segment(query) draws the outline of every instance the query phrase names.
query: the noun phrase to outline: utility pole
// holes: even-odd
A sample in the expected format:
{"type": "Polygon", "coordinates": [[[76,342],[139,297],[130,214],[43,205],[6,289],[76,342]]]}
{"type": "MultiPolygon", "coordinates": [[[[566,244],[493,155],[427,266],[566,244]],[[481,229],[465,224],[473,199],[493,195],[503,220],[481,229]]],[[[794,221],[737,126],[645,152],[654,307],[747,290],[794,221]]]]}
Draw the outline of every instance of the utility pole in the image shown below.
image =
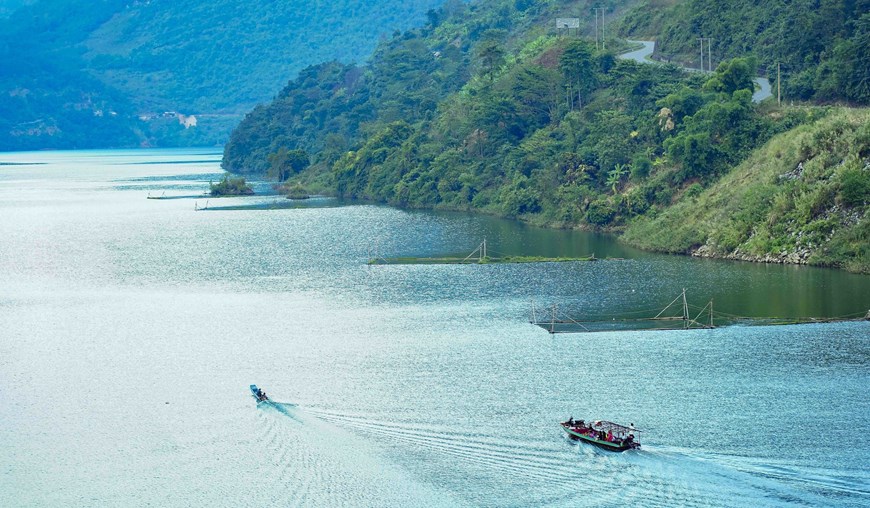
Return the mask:
{"type": "Polygon", "coordinates": [[[711,73],[712,71],[712,61],[711,56],[712,38],[707,38],[708,44],[708,69],[711,73]]]}
{"type": "Polygon", "coordinates": [[[605,9],[601,8],[601,34],[602,46],[602,50],[606,50],[605,43],[606,45],[605,38],[605,31],[604,14],[604,10],[605,9]]]}
{"type": "Polygon", "coordinates": [[[712,71],[712,38],[704,37],[700,37],[697,39],[700,43],[700,69],[702,72],[706,70],[712,71]],[[707,54],[708,58],[707,67],[705,70],[704,63],[704,41],[707,41],[707,47],[708,51],[707,54]]]}
{"type": "Polygon", "coordinates": [[[599,50],[599,12],[601,17],[600,30],[600,38],[601,42],[600,49],[603,50],[605,49],[604,33],[604,8],[600,7],[596,7],[592,9],[595,11],[595,27],[596,49],[599,50]]]}
{"type": "Polygon", "coordinates": [[[778,106],[781,106],[781,65],[778,61],[777,64],[777,96],[778,106]]]}
{"type": "Polygon", "coordinates": [[[595,13],[595,32],[596,50],[599,50],[599,38],[598,17],[598,13],[599,9],[598,7],[592,9],[595,13]]]}

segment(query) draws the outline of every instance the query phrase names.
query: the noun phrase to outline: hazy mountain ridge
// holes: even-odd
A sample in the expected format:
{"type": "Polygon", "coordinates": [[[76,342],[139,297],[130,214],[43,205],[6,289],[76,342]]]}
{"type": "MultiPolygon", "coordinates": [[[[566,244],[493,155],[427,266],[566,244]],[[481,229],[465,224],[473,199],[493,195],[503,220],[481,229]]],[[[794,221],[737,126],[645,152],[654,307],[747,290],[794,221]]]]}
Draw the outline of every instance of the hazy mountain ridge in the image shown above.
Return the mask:
{"type": "Polygon", "coordinates": [[[200,0],[158,1],[100,0],[83,5],[67,0],[41,0],[29,5],[4,4],[17,7],[8,19],[0,21],[0,57],[9,64],[0,68],[0,150],[222,143],[243,114],[257,102],[269,100],[280,87],[308,64],[335,59],[347,62],[366,59],[380,36],[421,23],[427,10],[442,0],[339,2],[249,3],[227,0],[208,2],[200,0]],[[191,114],[197,118],[193,128],[191,114]]]}

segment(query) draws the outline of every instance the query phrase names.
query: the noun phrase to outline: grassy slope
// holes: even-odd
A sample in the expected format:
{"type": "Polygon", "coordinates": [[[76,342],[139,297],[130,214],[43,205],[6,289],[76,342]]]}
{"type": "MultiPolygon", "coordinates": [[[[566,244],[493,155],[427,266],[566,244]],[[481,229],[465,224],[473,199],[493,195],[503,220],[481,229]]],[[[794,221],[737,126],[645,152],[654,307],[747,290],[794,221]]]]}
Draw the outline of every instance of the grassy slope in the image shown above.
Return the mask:
{"type": "Polygon", "coordinates": [[[665,252],[770,262],[801,263],[841,267],[855,272],[870,273],[870,198],[866,191],[870,176],[870,109],[838,109],[821,119],[777,136],[713,186],[694,198],[686,198],[652,219],[640,219],[631,225],[622,238],[625,242],[641,248],[665,252]],[[862,182],[863,204],[845,189],[849,173],[862,182]]]}

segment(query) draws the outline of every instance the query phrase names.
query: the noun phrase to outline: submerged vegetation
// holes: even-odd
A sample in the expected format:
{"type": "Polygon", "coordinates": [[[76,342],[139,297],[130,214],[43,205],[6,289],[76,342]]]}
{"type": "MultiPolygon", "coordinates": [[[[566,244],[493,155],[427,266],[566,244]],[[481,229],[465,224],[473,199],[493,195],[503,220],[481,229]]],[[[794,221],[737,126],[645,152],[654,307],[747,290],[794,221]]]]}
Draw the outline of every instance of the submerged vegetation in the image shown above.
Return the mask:
{"type": "MultiPolygon", "coordinates": [[[[492,0],[465,4],[454,2],[431,14],[425,27],[396,35],[382,43],[366,67],[328,63],[306,69],[269,104],[256,108],[246,117],[226,145],[223,166],[234,172],[275,175],[275,162],[294,152],[308,157],[298,170],[286,171],[287,182],[345,197],[386,202],[397,206],[479,211],[545,225],[628,232],[625,240],[650,249],[728,257],[749,252],[751,259],[834,265],[860,271],[870,270],[866,254],[866,179],[870,154],[860,128],[846,118],[863,118],[865,113],[825,107],[758,105],[751,101],[759,61],[768,62],[770,56],[738,52],[707,74],[688,72],[674,65],[652,65],[623,60],[590,39],[553,31],[552,19],[562,13],[592,8],[585,2],[565,0],[545,3],[492,0]],[[771,215],[758,210],[775,197],[755,185],[738,186],[738,174],[753,172],[769,156],[761,147],[780,146],[791,162],[823,166],[825,176],[806,178],[784,191],[771,215]],[[685,224],[675,217],[701,217],[714,196],[723,187],[732,193],[728,203],[747,202],[748,210],[728,209],[740,219],[739,232],[729,233],[728,225],[685,224]],[[826,131],[837,118],[851,126],[840,145],[785,147],[783,143],[801,133],[826,131]],[[791,221],[795,227],[784,227],[780,219],[791,221]],[[815,203],[806,213],[805,200],[815,203]],[[800,241],[783,238],[794,233],[800,241]]],[[[608,6],[611,17],[618,14],[617,6],[629,3],[608,6]]],[[[707,22],[716,14],[700,12],[707,22]]]]}

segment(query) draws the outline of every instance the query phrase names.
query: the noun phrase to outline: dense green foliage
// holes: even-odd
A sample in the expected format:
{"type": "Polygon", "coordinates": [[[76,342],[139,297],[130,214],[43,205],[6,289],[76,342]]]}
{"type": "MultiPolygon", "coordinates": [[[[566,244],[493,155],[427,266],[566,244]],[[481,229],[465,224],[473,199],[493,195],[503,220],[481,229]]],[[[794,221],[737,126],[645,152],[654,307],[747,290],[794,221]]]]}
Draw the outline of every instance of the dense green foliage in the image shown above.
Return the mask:
{"type": "MultiPolygon", "coordinates": [[[[440,100],[458,89],[469,79],[472,62],[470,51],[474,42],[488,29],[501,26],[509,20],[499,19],[488,11],[482,16],[476,6],[466,7],[463,3],[453,2],[438,12],[430,12],[428,24],[421,29],[394,34],[393,38],[380,44],[367,67],[330,62],[305,69],[269,105],[259,106],[249,113],[233,133],[225,148],[224,168],[236,172],[264,172],[269,155],[283,148],[301,148],[317,156],[318,163],[330,164],[367,135],[372,134],[376,124],[400,120],[411,123],[433,115],[440,100]],[[467,16],[475,17],[473,23],[468,22],[467,16]]],[[[488,42],[493,37],[489,31],[488,42]]]]}
{"type": "MultiPolygon", "coordinates": [[[[590,8],[585,2],[559,1],[520,4],[506,0],[486,0],[433,13],[426,27],[395,35],[379,47],[369,64],[363,67],[329,63],[305,69],[270,105],[258,107],[248,115],[225,146],[224,168],[238,172],[265,173],[280,154],[299,149],[311,154],[311,167],[291,176],[289,181],[350,198],[382,201],[400,206],[474,210],[550,225],[622,231],[666,213],[675,206],[689,207],[775,135],[817,119],[820,113],[812,109],[757,106],[751,99],[758,59],[752,56],[724,60],[711,74],[691,73],[672,65],[651,65],[622,60],[585,39],[553,33],[551,22],[556,15],[590,8]]],[[[857,168],[868,156],[860,152],[855,167],[838,176],[837,203],[854,208],[866,198],[865,173],[857,168]]],[[[696,230],[684,230],[666,222],[661,235],[675,234],[682,253],[700,246],[696,230]]],[[[748,223],[762,218],[750,213],[748,223]]],[[[829,262],[816,258],[798,261],[829,262]]],[[[773,249],[776,241],[762,247],[773,249]]]]}
{"type": "MultiPolygon", "coordinates": [[[[778,136],[711,188],[677,204],[655,218],[635,222],[626,233],[623,239],[640,247],[662,251],[733,257],[743,259],[761,259],[840,266],[870,274],[870,111],[836,111],[813,124],[803,126],[778,136]]],[[[813,116],[824,112],[810,111],[813,116]]]]}
{"type": "Polygon", "coordinates": [[[646,34],[657,38],[659,52],[666,58],[678,60],[699,67],[700,51],[698,37],[712,38],[712,58],[715,63],[735,56],[756,55],[761,66],[771,78],[776,78],[776,63],[782,64],[782,84],[784,98],[805,100],[812,99],[825,101],[842,100],[870,106],[870,0],[781,0],[760,2],[751,0],[732,0],[725,2],[714,0],[687,0],[676,2],[649,0],[629,14],[620,27],[624,34],[646,34]]]}
{"type": "Polygon", "coordinates": [[[234,177],[226,173],[218,183],[210,183],[210,192],[211,196],[226,196],[249,195],[253,195],[254,191],[250,185],[246,183],[246,179],[243,177],[234,177]]]}
{"type": "Polygon", "coordinates": [[[307,8],[293,2],[240,2],[233,0],[180,0],[173,2],[131,2],[127,0],[101,0],[85,3],[68,0],[6,0],[0,7],[0,150],[128,146],[222,144],[244,113],[257,103],[269,100],[280,86],[307,65],[333,59],[349,62],[366,58],[374,48],[379,37],[424,22],[426,9],[442,4],[442,0],[338,2],[316,2],[307,8]],[[197,126],[186,128],[175,112],[197,117],[197,126]]]}
{"type": "Polygon", "coordinates": [[[284,182],[289,177],[302,171],[308,167],[310,163],[310,157],[306,151],[299,149],[289,150],[282,146],[276,153],[270,154],[269,158],[270,166],[268,176],[275,178],[280,182],[284,182]]]}
{"type": "MultiPolygon", "coordinates": [[[[592,12],[590,2],[573,0],[538,2],[497,1],[485,0],[467,4],[451,0],[441,10],[428,12],[426,26],[403,33],[396,32],[391,39],[381,43],[367,66],[360,67],[332,62],[310,67],[300,72],[298,78],[288,84],[271,104],[257,107],[250,112],[235,131],[225,149],[224,169],[240,172],[265,172],[269,154],[277,152],[281,147],[304,149],[314,155],[316,162],[328,165],[387,123],[402,120],[410,124],[431,119],[436,114],[439,102],[462,87],[476,75],[493,82],[498,73],[531,34],[551,33],[553,17],[569,12],[592,12]]],[[[610,3],[632,4],[631,0],[610,3]]]]}

